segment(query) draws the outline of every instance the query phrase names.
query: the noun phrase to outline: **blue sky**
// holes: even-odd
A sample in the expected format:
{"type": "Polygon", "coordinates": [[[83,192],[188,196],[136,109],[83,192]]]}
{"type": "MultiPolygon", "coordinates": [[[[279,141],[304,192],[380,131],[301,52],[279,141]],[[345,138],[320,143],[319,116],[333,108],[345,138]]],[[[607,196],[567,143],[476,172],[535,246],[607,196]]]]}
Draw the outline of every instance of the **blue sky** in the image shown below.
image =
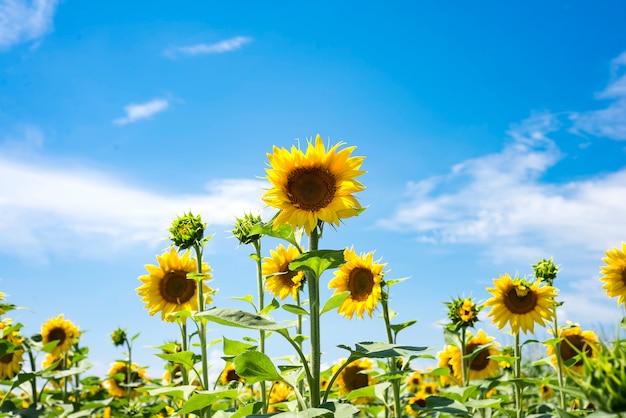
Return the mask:
{"type": "MultiPolygon", "coordinates": [[[[190,210],[201,213],[215,237],[207,247],[207,259],[214,271],[215,305],[245,308],[228,298],[256,293],[254,265],[229,233],[235,217],[252,210],[271,216],[260,200],[271,146],[289,147],[318,133],[325,139],[357,146],[355,154],[366,156],[362,181],[368,188],[357,197],[369,209],[323,236],[321,248],[353,246],[359,252],[373,251],[388,266],[387,278],[411,277],[393,288],[391,304],[400,321],[418,319],[418,324],[400,335],[403,343],[441,348],[443,341],[440,321],[447,315],[443,303],[462,295],[487,300],[486,290],[501,273],[528,275],[537,259],[553,257],[560,266],[560,318],[611,334],[623,311],[601,291],[599,268],[605,251],[626,239],[626,6],[623,2],[393,2],[317,2],[313,4],[233,2],[155,1],[150,3],[111,1],[0,0],[0,290],[10,295],[8,301],[29,308],[14,315],[33,335],[45,320],[61,313],[87,331],[83,337],[96,373],[104,373],[120,352],[110,345],[109,332],[120,326],[140,335],[134,347],[137,361],[161,373],[151,347],[178,336],[177,328],[148,315],[135,291],[146,265],[167,247],[165,230],[176,216],[190,210]]],[[[324,359],[328,364],[344,354],[334,346],[384,338],[382,320],[347,321],[328,313],[323,319],[324,359]]],[[[214,328],[208,339],[243,335],[228,329],[214,328]]],[[[478,324],[492,335],[501,336],[487,320],[478,324]]],[[[292,354],[276,342],[275,354],[292,354]]],[[[277,242],[264,242],[265,256],[277,242]]]]}

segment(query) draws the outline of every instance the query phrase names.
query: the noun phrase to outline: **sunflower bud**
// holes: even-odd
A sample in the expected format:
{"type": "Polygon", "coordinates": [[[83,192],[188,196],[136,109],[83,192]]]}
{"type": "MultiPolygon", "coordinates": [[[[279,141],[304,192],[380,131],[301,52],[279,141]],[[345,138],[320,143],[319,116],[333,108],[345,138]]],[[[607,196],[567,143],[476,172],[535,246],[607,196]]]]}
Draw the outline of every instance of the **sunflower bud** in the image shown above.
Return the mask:
{"type": "Polygon", "coordinates": [[[248,214],[244,214],[243,218],[236,218],[235,228],[232,230],[232,234],[238,239],[241,244],[250,244],[257,241],[261,238],[261,234],[252,234],[251,232],[254,227],[261,224],[261,216],[256,216],[251,213],[248,214]]]}
{"type": "Polygon", "coordinates": [[[200,215],[195,216],[190,212],[187,214],[179,217],[172,223],[172,227],[168,230],[171,234],[170,239],[181,251],[201,244],[203,240],[206,223],[202,222],[200,215]]]}
{"type": "Polygon", "coordinates": [[[559,268],[559,266],[555,265],[551,257],[550,259],[542,259],[537,262],[537,264],[533,265],[534,275],[542,281],[546,283],[551,286],[553,285],[553,282],[556,278],[559,268]]]}
{"type": "Polygon", "coordinates": [[[482,307],[476,305],[471,298],[456,298],[451,302],[445,304],[449,307],[448,316],[450,322],[447,327],[453,331],[457,331],[462,328],[473,327],[475,323],[479,321],[478,314],[482,307]]]}
{"type": "Polygon", "coordinates": [[[116,328],[111,335],[111,339],[114,345],[117,346],[121,346],[126,342],[127,338],[126,331],[120,328],[116,328]]]}

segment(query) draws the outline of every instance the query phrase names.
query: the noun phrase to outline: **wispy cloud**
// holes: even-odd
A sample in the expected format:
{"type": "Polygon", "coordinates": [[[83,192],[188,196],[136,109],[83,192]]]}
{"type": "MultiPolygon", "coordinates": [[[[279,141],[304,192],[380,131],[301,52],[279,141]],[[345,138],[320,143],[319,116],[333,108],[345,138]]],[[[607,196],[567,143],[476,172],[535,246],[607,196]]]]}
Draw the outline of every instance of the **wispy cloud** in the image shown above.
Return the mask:
{"type": "Polygon", "coordinates": [[[0,0],[0,49],[8,48],[14,45],[39,39],[40,38],[51,31],[53,27],[53,17],[58,1],[59,0],[36,0],[32,1],[16,0],[0,0]]]}
{"type": "Polygon", "coordinates": [[[170,48],[166,49],[163,54],[170,58],[175,58],[187,56],[205,55],[216,54],[220,54],[237,50],[244,46],[246,44],[251,42],[253,38],[241,36],[237,36],[211,44],[199,44],[170,48]]]}
{"type": "Polygon", "coordinates": [[[166,110],[169,106],[169,101],[164,99],[155,99],[147,102],[136,104],[137,103],[132,103],[124,107],[125,113],[124,117],[113,120],[113,123],[120,126],[135,122],[139,120],[149,118],[155,114],[166,110]]]}

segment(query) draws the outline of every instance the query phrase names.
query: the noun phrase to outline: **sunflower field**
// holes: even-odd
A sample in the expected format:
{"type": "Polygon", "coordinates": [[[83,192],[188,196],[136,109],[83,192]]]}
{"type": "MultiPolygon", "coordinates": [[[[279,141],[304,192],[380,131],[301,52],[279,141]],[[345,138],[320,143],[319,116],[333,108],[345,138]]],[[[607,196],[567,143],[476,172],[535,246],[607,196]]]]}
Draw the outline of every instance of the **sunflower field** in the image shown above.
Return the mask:
{"type": "MultiPolygon", "coordinates": [[[[409,330],[416,320],[397,323],[390,296],[405,280],[386,278],[387,265],[374,258],[374,252],[360,253],[351,246],[335,250],[319,249],[325,228],[343,228],[344,220],[365,211],[358,199],[364,157],[352,155],[356,148],[342,143],[326,146],[319,135],[305,143],[305,149],[274,147],[268,158],[264,203],[276,212],[270,220],[249,212],[236,219],[232,234],[242,246],[251,246],[257,275],[249,281],[257,295],[238,298],[250,307],[246,310],[215,306],[212,271],[202,252],[211,237],[201,216],[190,212],[176,218],[168,229],[170,246],[138,279],[137,295],[150,315],[160,315],[164,326],[180,329],[180,338],[157,347],[165,368],[163,378],[150,377],[151,371],[133,361],[132,344],[136,337],[119,328],[111,333],[111,343],[123,350],[125,359],[112,365],[106,377],[90,375],[89,349],[81,345],[81,329],[61,314],[44,322],[38,335],[22,335],[22,324],[11,320],[11,312],[19,307],[0,292],[0,417],[353,417],[626,417],[626,341],[620,337],[600,339],[594,331],[557,321],[558,293],[555,283],[560,268],[550,258],[536,261],[531,278],[501,274],[487,290],[491,297],[483,303],[461,296],[445,303],[448,313],[442,332],[441,348],[398,344],[398,335],[409,330]],[[323,328],[320,321],[321,315],[338,315],[354,321],[378,316],[387,338],[383,341],[362,341],[340,346],[346,352],[343,359],[322,359],[323,328]],[[207,327],[212,324],[224,330],[221,349],[226,365],[217,379],[210,379],[208,349],[207,327]],[[479,314],[482,310],[498,328],[513,335],[514,344],[503,346],[479,327],[479,314]],[[266,353],[268,342],[278,339],[291,349],[278,359],[266,353]],[[260,243],[267,237],[281,243],[264,255],[260,243]],[[535,335],[538,328],[545,328],[552,337],[541,342],[535,335]],[[246,332],[246,338],[228,338],[229,329],[246,332]],[[321,285],[335,292],[327,299],[321,298],[321,285]],[[273,314],[288,314],[289,320],[274,320],[273,314]]],[[[599,285],[620,305],[626,306],[626,242],[599,261],[602,276],[599,285]]]]}

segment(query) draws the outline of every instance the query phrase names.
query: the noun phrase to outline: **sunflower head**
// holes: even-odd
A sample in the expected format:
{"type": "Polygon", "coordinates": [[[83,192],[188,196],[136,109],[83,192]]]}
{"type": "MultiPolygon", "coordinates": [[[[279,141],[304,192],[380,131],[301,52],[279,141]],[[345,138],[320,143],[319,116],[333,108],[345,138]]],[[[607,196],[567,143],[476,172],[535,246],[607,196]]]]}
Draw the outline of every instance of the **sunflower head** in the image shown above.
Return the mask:
{"type": "Polygon", "coordinates": [[[559,266],[555,265],[551,257],[550,259],[543,259],[539,260],[536,264],[532,266],[534,273],[535,277],[539,279],[549,285],[552,286],[555,279],[556,279],[559,268],[559,266]]]}
{"type": "Polygon", "coordinates": [[[363,209],[353,194],[364,190],[364,186],[355,179],[364,173],[360,168],[364,158],[350,156],[355,147],[340,148],[343,144],[339,143],[327,150],[320,136],[317,135],[314,143],[308,140],[306,152],[294,146],[289,150],[274,146],[272,154],[268,154],[270,168],[266,168],[267,178],[272,187],[264,194],[263,201],[270,206],[280,210],[273,223],[274,228],[284,225],[289,225],[294,228],[304,227],[307,234],[311,233],[321,221],[338,226],[340,219],[358,215],[363,209]]]}
{"type": "Polygon", "coordinates": [[[329,282],[328,287],[335,289],[334,295],[346,291],[350,292],[348,296],[337,309],[339,313],[350,319],[356,314],[358,318],[362,319],[365,312],[371,317],[376,306],[381,299],[382,295],[383,275],[383,268],[387,265],[373,261],[373,252],[357,255],[353,248],[345,248],[344,253],[345,262],[339,269],[335,271],[335,277],[329,282]]]}
{"type": "MultiPolygon", "coordinates": [[[[480,329],[476,336],[472,336],[467,342],[465,349],[465,355],[470,355],[476,352],[477,354],[471,360],[468,365],[469,375],[470,380],[483,379],[494,377],[498,374],[499,368],[499,362],[489,358],[492,356],[499,356],[500,352],[497,347],[499,345],[493,341],[494,337],[488,337],[484,331],[480,329]]],[[[459,357],[459,362],[462,360],[459,357]]]]}
{"type": "Polygon", "coordinates": [[[144,369],[139,367],[137,364],[132,364],[129,370],[128,363],[119,361],[114,363],[108,373],[108,378],[106,382],[108,386],[109,393],[113,396],[118,398],[125,397],[129,394],[131,398],[137,397],[140,393],[135,389],[144,385],[148,380],[144,369]]]}
{"type": "MultiPolygon", "coordinates": [[[[564,369],[572,371],[579,374],[583,372],[584,357],[592,357],[596,355],[599,349],[598,336],[592,331],[582,331],[579,325],[570,323],[569,327],[559,330],[558,337],[561,339],[558,345],[559,352],[564,369]]],[[[557,344],[551,344],[547,346],[547,353],[552,357],[552,363],[556,368],[558,364],[557,353],[557,344]]]]}
{"type": "Polygon", "coordinates": [[[297,300],[299,290],[301,290],[305,280],[305,276],[303,271],[294,271],[289,268],[289,264],[300,254],[297,248],[291,245],[285,248],[281,243],[275,250],[270,250],[270,257],[263,258],[262,267],[262,272],[263,276],[267,277],[265,284],[267,289],[275,296],[283,300],[290,294],[294,300],[297,300]]]}
{"type": "MultiPolygon", "coordinates": [[[[204,280],[211,280],[210,268],[206,262],[202,266],[203,280],[188,279],[188,274],[197,272],[196,260],[190,256],[190,252],[186,250],[181,257],[173,246],[169,251],[157,257],[158,265],[145,265],[149,274],[138,277],[143,284],[136,289],[144,302],[151,316],[161,311],[162,320],[171,322],[177,318],[169,314],[181,311],[198,311],[198,305],[197,288],[202,285],[207,304],[211,303],[212,289],[204,284],[204,280]]],[[[185,317],[180,318],[184,321],[185,317]]]]}
{"type": "Polygon", "coordinates": [[[488,316],[492,316],[492,322],[501,329],[508,323],[513,334],[518,334],[520,329],[525,333],[529,332],[533,333],[535,324],[542,326],[553,319],[556,313],[556,303],[553,299],[556,295],[556,289],[548,285],[540,286],[540,279],[532,283],[520,278],[513,279],[507,274],[502,274],[499,279],[494,279],[494,288],[486,289],[494,296],[485,302],[485,306],[492,306],[488,316]]]}
{"type": "Polygon", "coordinates": [[[554,397],[554,391],[549,385],[545,384],[541,384],[539,387],[539,395],[542,400],[547,400],[553,397],[554,397]]]}
{"type": "Polygon", "coordinates": [[[114,345],[117,346],[121,346],[125,343],[127,339],[127,335],[125,330],[120,328],[116,328],[111,335],[111,339],[114,345]]]}
{"type": "Polygon", "coordinates": [[[4,354],[0,355],[0,381],[12,379],[21,371],[23,362],[23,356],[25,351],[23,347],[23,339],[12,325],[12,320],[7,318],[0,321],[0,346],[3,350],[4,354]]]}
{"type": "Polygon", "coordinates": [[[220,382],[223,386],[227,386],[232,382],[242,382],[245,380],[237,374],[235,370],[235,366],[231,363],[227,363],[220,376],[220,382]]]}
{"type": "Polygon", "coordinates": [[[168,230],[170,233],[170,239],[176,247],[182,250],[202,245],[204,238],[204,234],[206,227],[206,223],[203,223],[200,215],[195,216],[190,212],[187,214],[180,216],[173,221],[172,226],[168,230]]]}
{"type": "Polygon", "coordinates": [[[424,381],[424,376],[422,372],[418,370],[414,370],[406,379],[407,390],[412,393],[417,393],[421,386],[424,381]]]}
{"type": "Polygon", "coordinates": [[[44,345],[46,345],[55,341],[58,343],[49,352],[54,355],[60,355],[69,351],[75,343],[76,344],[80,335],[78,327],[69,320],[64,319],[62,313],[56,318],[52,318],[46,321],[42,326],[41,331],[42,341],[44,345]]]}
{"type": "MultiPolygon", "coordinates": [[[[371,372],[373,371],[373,364],[371,360],[364,358],[352,362],[341,371],[336,380],[340,394],[348,395],[351,391],[375,384],[375,380],[371,372]]],[[[335,374],[344,363],[347,361],[343,359],[341,363],[333,367],[333,374],[335,374]]],[[[359,404],[366,403],[370,400],[366,398],[356,398],[355,403],[359,404]]]]}
{"type": "Polygon", "coordinates": [[[478,320],[478,315],[482,307],[478,305],[470,298],[456,298],[451,302],[445,304],[448,306],[448,316],[450,323],[446,326],[453,331],[457,331],[462,328],[473,327],[478,320]]]}
{"type": "Polygon", "coordinates": [[[253,243],[257,241],[261,238],[261,234],[256,234],[252,233],[253,228],[258,225],[261,225],[261,217],[250,213],[245,215],[241,218],[236,218],[235,228],[232,230],[232,234],[239,240],[240,244],[249,244],[253,243]]]}
{"type": "Polygon", "coordinates": [[[460,363],[458,364],[454,361],[459,351],[458,347],[451,345],[446,345],[443,350],[437,353],[438,363],[438,368],[447,368],[449,371],[449,375],[440,375],[440,382],[441,386],[459,385],[461,373],[460,367],[460,363]]]}
{"type": "Polygon", "coordinates": [[[602,287],[606,292],[609,297],[617,297],[618,299],[617,304],[626,306],[626,243],[622,242],[621,249],[615,247],[606,251],[606,257],[602,259],[607,265],[601,267],[601,274],[603,275],[599,280],[605,284],[602,287]]]}
{"type": "Polygon", "coordinates": [[[269,403],[268,412],[276,412],[285,410],[285,408],[281,405],[289,400],[294,394],[292,388],[284,382],[277,382],[272,385],[271,386],[269,394],[269,403]]]}

